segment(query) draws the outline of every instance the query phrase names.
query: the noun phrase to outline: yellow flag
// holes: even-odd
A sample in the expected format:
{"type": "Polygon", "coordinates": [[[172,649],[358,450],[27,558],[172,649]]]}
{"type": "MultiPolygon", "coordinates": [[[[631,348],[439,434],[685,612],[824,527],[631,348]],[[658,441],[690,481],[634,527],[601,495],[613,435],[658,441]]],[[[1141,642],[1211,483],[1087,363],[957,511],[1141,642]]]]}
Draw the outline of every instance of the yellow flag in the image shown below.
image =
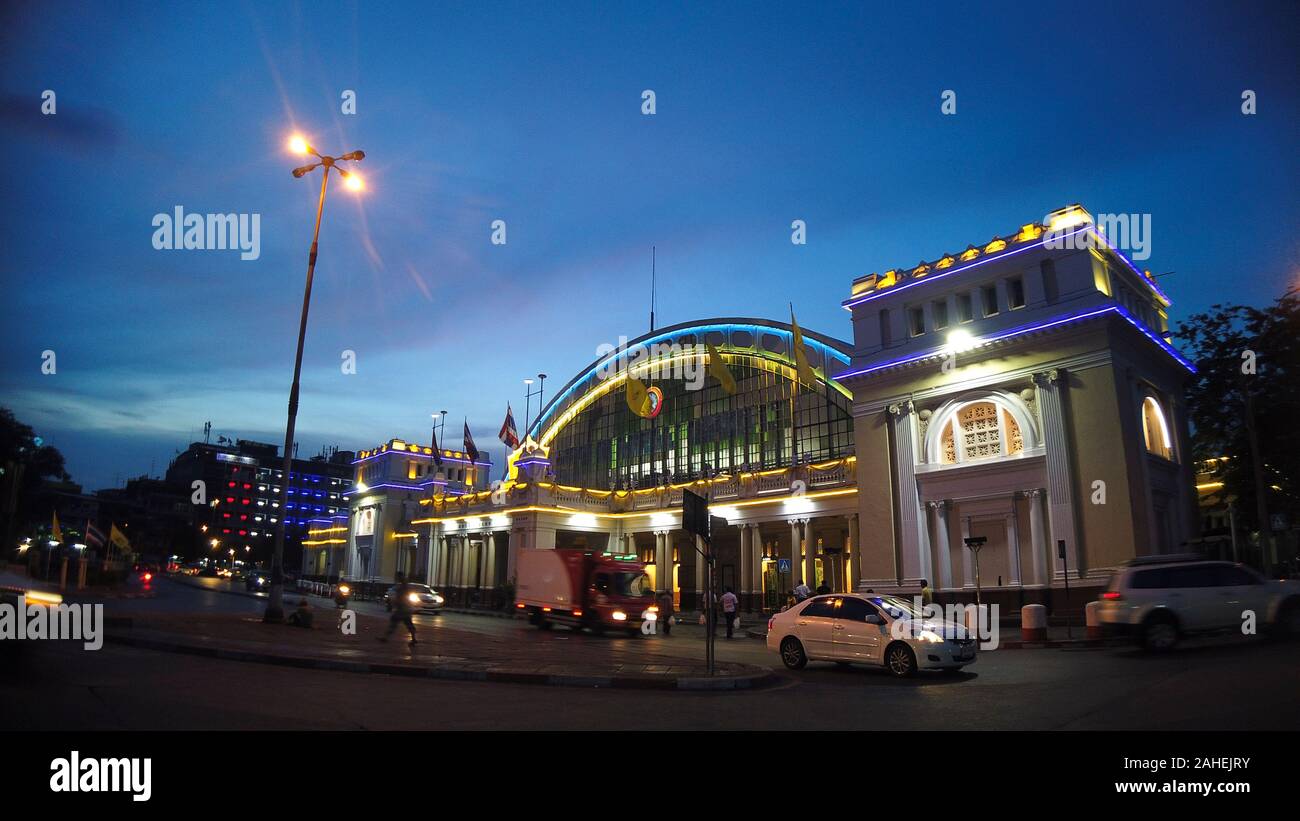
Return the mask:
{"type": "Polygon", "coordinates": [[[51,539],[56,542],[62,542],[63,540],[57,516],[57,511],[54,511],[53,516],[53,521],[51,535],[51,539]]]}
{"type": "Polygon", "coordinates": [[[110,540],[112,544],[125,551],[130,551],[131,547],[127,538],[116,528],[115,524],[112,524],[110,532],[110,540]]]}
{"type": "Polygon", "coordinates": [[[798,325],[791,306],[791,321],[793,341],[793,352],[799,381],[811,388],[815,383],[815,378],[809,362],[801,331],[798,325]]]}
{"type": "Polygon", "coordinates": [[[706,343],[709,359],[708,370],[710,375],[717,379],[725,392],[729,395],[735,395],[737,388],[737,384],[733,375],[723,360],[721,355],[712,343],[706,343]]]}
{"type": "Polygon", "coordinates": [[[649,418],[651,411],[651,403],[646,386],[638,379],[629,374],[627,380],[626,397],[629,408],[636,414],[644,418],[649,418]]]}

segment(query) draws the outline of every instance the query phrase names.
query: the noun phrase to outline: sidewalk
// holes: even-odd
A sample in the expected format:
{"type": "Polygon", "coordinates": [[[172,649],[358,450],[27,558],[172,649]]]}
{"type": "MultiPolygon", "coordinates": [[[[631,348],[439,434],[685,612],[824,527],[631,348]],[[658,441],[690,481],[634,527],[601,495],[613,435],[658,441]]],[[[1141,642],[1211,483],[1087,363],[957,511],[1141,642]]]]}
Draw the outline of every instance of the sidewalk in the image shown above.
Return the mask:
{"type": "Polygon", "coordinates": [[[110,629],[106,637],[109,642],[169,652],[188,653],[233,660],[321,669],[449,679],[592,687],[694,690],[748,689],[775,680],[772,670],[752,665],[718,662],[715,677],[708,678],[702,662],[650,653],[638,639],[619,641],[570,641],[574,637],[560,630],[516,636],[495,637],[440,625],[418,625],[419,644],[408,645],[403,627],[387,642],[376,641],[388,627],[387,618],[356,613],[356,635],[344,635],[338,628],[338,611],[327,607],[314,607],[316,623],[312,629],[263,624],[258,617],[217,615],[176,617],[134,616],[129,627],[110,629]]]}

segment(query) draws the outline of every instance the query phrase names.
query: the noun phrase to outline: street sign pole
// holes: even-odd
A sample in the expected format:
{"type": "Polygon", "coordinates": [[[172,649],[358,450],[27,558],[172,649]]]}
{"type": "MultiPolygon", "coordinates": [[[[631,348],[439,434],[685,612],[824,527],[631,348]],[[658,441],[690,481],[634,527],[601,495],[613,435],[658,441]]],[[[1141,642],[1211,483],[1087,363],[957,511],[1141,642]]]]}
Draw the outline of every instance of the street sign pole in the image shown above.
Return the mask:
{"type": "Polygon", "coordinates": [[[704,601],[701,606],[701,610],[704,615],[706,631],[705,643],[707,676],[713,677],[715,669],[712,589],[713,591],[713,556],[709,528],[708,502],[705,498],[687,489],[683,491],[682,514],[683,529],[697,538],[694,547],[703,560],[705,579],[704,601]],[[699,548],[702,543],[705,549],[699,548]]]}

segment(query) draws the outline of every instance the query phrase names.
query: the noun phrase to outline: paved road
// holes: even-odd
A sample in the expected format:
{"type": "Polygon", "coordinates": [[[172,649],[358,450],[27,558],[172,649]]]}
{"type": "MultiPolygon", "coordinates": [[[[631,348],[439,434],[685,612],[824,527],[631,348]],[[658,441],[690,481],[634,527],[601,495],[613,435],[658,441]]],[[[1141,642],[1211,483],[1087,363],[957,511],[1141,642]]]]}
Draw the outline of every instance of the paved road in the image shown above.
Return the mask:
{"type": "MultiPolygon", "coordinates": [[[[744,728],[830,729],[1300,729],[1300,693],[1294,686],[1300,645],[1219,640],[1203,643],[1164,657],[1150,657],[1129,650],[1005,651],[984,654],[969,673],[897,681],[877,671],[822,665],[782,676],[780,685],[759,691],[718,694],[605,690],[417,680],[398,677],[294,669],[199,658],[110,646],[91,654],[63,644],[33,644],[18,667],[0,671],[0,726],[12,728],[104,729],[191,728],[551,729],[744,728]]],[[[120,609],[140,606],[180,614],[193,607],[261,609],[257,600],[163,583],[155,599],[119,602],[120,609]]],[[[531,627],[512,620],[446,614],[419,618],[435,642],[438,623],[528,640],[531,627]]],[[[696,627],[694,637],[634,639],[555,634],[558,642],[645,642],[661,653],[695,654],[703,651],[696,627]]],[[[776,665],[759,640],[719,641],[721,658],[776,665]]]]}

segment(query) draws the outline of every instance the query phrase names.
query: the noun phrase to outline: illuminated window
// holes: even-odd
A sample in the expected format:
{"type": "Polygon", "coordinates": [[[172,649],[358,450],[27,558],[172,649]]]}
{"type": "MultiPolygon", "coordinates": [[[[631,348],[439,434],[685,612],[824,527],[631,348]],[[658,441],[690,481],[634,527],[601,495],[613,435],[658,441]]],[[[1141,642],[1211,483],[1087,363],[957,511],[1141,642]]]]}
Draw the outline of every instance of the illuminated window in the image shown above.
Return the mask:
{"type": "Polygon", "coordinates": [[[1023,437],[1018,423],[1007,409],[991,401],[969,403],[958,409],[945,424],[940,437],[940,460],[942,464],[955,464],[1021,454],[1024,449],[1023,437]]]}
{"type": "Polygon", "coordinates": [[[1144,441],[1147,451],[1167,459],[1172,459],[1172,449],[1170,433],[1165,416],[1158,402],[1153,398],[1148,396],[1144,399],[1142,414],[1144,441]]]}

